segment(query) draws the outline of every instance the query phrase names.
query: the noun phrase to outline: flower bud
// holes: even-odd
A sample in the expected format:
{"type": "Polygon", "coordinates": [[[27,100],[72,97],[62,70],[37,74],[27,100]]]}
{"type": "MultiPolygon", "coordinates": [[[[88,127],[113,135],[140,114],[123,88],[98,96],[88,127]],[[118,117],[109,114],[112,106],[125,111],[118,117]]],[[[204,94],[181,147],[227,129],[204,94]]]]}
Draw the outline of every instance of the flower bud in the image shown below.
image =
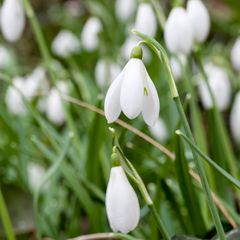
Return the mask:
{"type": "Polygon", "coordinates": [[[210,19],[208,11],[204,4],[203,4],[201,0],[189,0],[187,4],[187,12],[192,29],[193,36],[196,41],[197,42],[201,43],[205,41],[209,33],[210,27],[210,19]]]}
{"type": "Polygon", "coordinates": [[[93,51],[94,50],[98,47],[99,41],[99,37],[98,35],[99,33],[102,29],[102,25],[99,19],[95,17],[90,17],[85,24],[82,31],[81,36],[82,44],[85,49],[89,51],[93,51]]]}
{"type": "Polygon", "coordinates": [[[179,79],[181,78],[183,73],[182,74],[182,70],[186,62],[186,59],[184,55],[180,55],[177,57],[171,57],[170,60],[170,64],[173,76],[175,81],[181,80],[179,79]]]}
{"type": "Polygon", "coordinates": [[[64,30],[60,31],[53,41],[52,46],[52,51],[57,55],[64,58],[69,56],[79,51],[80,49],[80,43],[78,39],[73,33],[68,30],[64,30]]]}
{"type": "Polygon", "coordinates": [[[232,135],[235,141],[239,144],[240,144],[240,92],[238,92],[235,98],[232,109],[230,115],[230,130],[231,128],[232,135]]]}
{"type": "MultiPolygon", "coordinates": [[[[221,68],[212,64],[208,64],[204,67],[208,78],[208,82],[214,98],[215,99],[217,108],[221,111],[223,111],[227,109],[229,105],[231,97],[231,85],[228,77],[225,71],[221,68]]],[[[204,79],[200,79],[198,82],[199,91],[201,99],[202,102],[205,109],[209,109],[213,107],[213,105],[210,93],[209,93],[207,85],[204,79]]]]}
{"type": "Polygon", "coordinates": [[[120,20],[124,22],[130,19],[134,13],[137,4],[136,0],[116,0],[115,9],[116,15],[120,20]]]}
{"type": "Polygon", "coordinates": [[[136,194],[134,190],[130,184],[125,173],[121,166],[116,166],[111,169],[111,171],[106,193],[106,208],[108,220],[113,231],[119,231],[123,233],[127,233],[135,228],[138,224],[140,217],[140,209],[138,199],[136,194]]]}
{"type": "Polygon", "coordinates": [[[4,0],[1,11],[1,23],[2,33],[5,39],[10,42],[14,42],[18,40],[21,36],[23,32],[25,25],[25,18],[24,9],[22,4],[22,0],[4,0]]]}
{"type": "Polygon", "coordinates": [[[168,49],[173,53],[177,54],[181,53],[185,55],[189,54],[191,50],[193,41],[193,37],[191,25],[186,11],[181,7],[175,7],[170,13],[167,20],[165,25],[164,36],[165,42],[168,49]]]}
{"type": "Polygon", "coordinates": [[[237,39],[234,44],[231,51],[231,60],[233,67],[236,71],[240,71],[240,37],[238,38],[237,39]]]}
{"type": "Polygon", "coordinates": [[[27,171],[29,180],[29,184],[32,191],[35,191],[40,185],[40,184],[42,181],[46,171],[45,170],[43,167],[35,163],[29,163],[27,167],[27,171]]]}
{"type": "Polygon", "coordinates": [[[135,27],[139,32],[143,33],[152,37],[155,36],[157,29],[157,22],[154,11],[149,3],[141,3],[138,8],[136,17],[135,26],[135,27]]]}

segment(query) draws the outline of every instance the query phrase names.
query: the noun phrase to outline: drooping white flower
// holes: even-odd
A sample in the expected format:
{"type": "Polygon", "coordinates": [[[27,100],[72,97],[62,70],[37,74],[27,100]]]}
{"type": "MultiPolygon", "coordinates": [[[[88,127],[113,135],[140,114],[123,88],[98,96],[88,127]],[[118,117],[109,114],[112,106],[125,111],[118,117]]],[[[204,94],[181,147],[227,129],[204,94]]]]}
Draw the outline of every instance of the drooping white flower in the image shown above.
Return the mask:
{"type": "Polygon", "coordinates": [[[113,231],[119,231],[123,233],[127,233],[135,228],[138,224],[140,216],[140,209],[138,199],[136,194],[134,190],[130,184],[124,171],[121,166],[112,167],[111,171],[106,193],[106,208],[108,220],[113,231]]]}
{"type": "Polygon", "coordinates": [[[100,59],[97,63],[95,69],[95,78],[97,83],[100,88],[103,88],[109,85],[121,71],[121,69],[119,65],[106,59],[100,59]]]}
{"type": "Polygon", "coordinates": [[[128,118],[133,119],[142,113],[143,118],[146,123],[151,126],[155,123],[158,118],[160,106],[158,95],[155,87],[151,79],[148,74],[146,69],[141,59],[135,58],[131,58],[122,71],[113,82],[110,87],[108,91],[106,96],[104,105],[105,115],[109,123],[116,121],[122,111],[128,118]]]}
{"type": "Polygon", "coordinates": [[[5,47],[6,46],[0,45],[0,69],[3,69],[9,67],[11,63],[11,55],[10,51],[5,47]]]}
{"type": "Polygon", "coordinates": [[[102,29],[102,25],[99,19],[95,17],[90,17],[85,24],[82,30],[81,36],[82,44],[85,49],[89,51],[95,50],[97,47],[99,43],[99,33],[102,29]]]}
{"type": "MultiPolygon", "coordinates": [[[[231,96],[231,85],[228,77],[225,71],[221,68],[215,65],[211,64],[207,64],[204,68],[208,77],[208,82],[209,84],[215,100],[216,102],[217,108],[221,111],[223,111],[227,109],[229,105],[231,96]]],[[[198,87],[201,99],[202,102],[205,109],[209,109],[213,107],[211,96],[208,90],[207,85],[203,78],[198,81],[198,87]]]]}
{"type": "Polygon", "coordinates": [[[18,40],[21,36],[23,32],[25,25],[25,15],[22,0],[4,0],[1,11],[1,25],[2,33],[5,39],[10,42],[14,42],[18,40]]]}
{"type": "Polygon", "coordinates": [[[175,81],[177,81],[181,78],[183,73],[182,74],[182,69],[184,66],[186,62],[186,59],[184,55],[180,55],[177,57],[173,57],[173,55],[170,59],[170,64],[173,76],[175,81]]]}
{"type": "Polygon", "coordinates": [[[126,21],[130,19],[134,13],[137,4],[136,0],[116,0],[115,9],[116,15],[120,20],[125,22],[126,21]]]}
{"type": "Polygon", "coordinates": [[[165,142],[166,141],[168,137],[168,133],[166,125],[162,118],[159,118],[155,124],[151,127],[149,127],[149,129],[152,135],[158,140],[162,142],[165,142]]]}
{"type": "Polygon", "coordinates": [[[79,40],[71,31],[67,30],[63,30],[59,32],[53,41],[52,46],[52,51],[57,55],[64,58],[69,56],[79,51],[80,49],[80,42],[79,40]]]}
{"type": "Polygon", "coordinates": [[[181,7],[177,7],[173,8],[169,15],[165,25],[164,34],[164,38],[167,48],[173,53],[177,54],[181,53],[185,55],[189,54],[191,50],[193,42],[193,36],[192,29],[187,12],[181,7]]]}
{"type": "Polygon", "coordinates": [[[22,96],[22,95],[26,94],[24,92],[24,86],[25,88],[24,82],[24,78],[19,77],[15,77],[12,82],[12,86],[9,86],[6,92],[5,100],[8,110],[12,113],[16,115],[23,115],[26,113],[26,109],[22,96]]]}
{"type": "Polygon", "coordinates": [[[33,190],[33,191],[37,189],[41,183],[45,173],[46,172],[44,168],[41,166],[35,163],[29,163],[27,167],[27,171],[28,175],[29,183],[31,190],[33,190]]]}
{"type": "Polygon", "coordinates": [[[237,39],[234,44],[231,51],[231,60],[233,67],[236,71],[240,71],[240,56],[239,58],[240,54],[240,37],[238,38],[237,39]]]}
{"type": "Polygon", "coordinates": [[[189,0],[187,4],[187,12],[191,26],[192,26],[192,30],[195,41],[201,43],[205,41],[209,33],[210,27],[210,17],[207,9],[201,0],[189,0]]]}
{"type": "Polygon", "coordinates": [[[232,135],[235,141],[239,144],[240,144],[240,92],[238,92],[235,98],[232,109],[230,115],[230,130],[231,128],[232,135]]]}
{"type": "Polygon", "coordinates": [[[49,120],[55,124],[57,125],[61,125],[64,123],[65,119],[64,109],[63,102],[61,97],[61,93],[62,94],[66,95],[68,91],[68,87],[66,83],[63,81],[59,81],[57,85],[57,87],[52,88],[50,91],[48,96],[46,100],[46,114],[49,120]]]}
{"type": "Polygon", "coordinates": [[[136,29],[141,32],[152,37],[155,36],[157,29],[157,22],[154,11],[149,3],[141,3],[138,8],[136,17],[135,26],[136,29]]]}

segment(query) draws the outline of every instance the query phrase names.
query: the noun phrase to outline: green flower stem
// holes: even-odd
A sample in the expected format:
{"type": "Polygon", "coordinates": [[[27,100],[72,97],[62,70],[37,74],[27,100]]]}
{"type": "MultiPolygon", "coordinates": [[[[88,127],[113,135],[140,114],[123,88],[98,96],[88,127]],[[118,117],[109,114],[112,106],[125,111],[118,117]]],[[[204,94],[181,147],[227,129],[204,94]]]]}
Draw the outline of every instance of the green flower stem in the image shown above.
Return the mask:
{"type": "MultiPolygon", "coordinates": [[[[33,9],[29,1],[30,0],[23,0],[24,5],[26,14],[29,19],[34,35],[39,47],[40,51],[49,74],[53,84],[56,84],[57,80],[51,66],[51,61],[52,59],[48,49],[39,23],[37,19],[33,9]]],[[[66,120],[69,127],[74,134],[75,135],[74,142],[73,142],[78,152],[79,156],[81,156],[80,146],[79,145],[80,141],[78,136],[76,127],[75,127],[73,119],[66,106],[63,104],[66,117],[66,120]]]]}
{"type": "Polygon", "coordinates": [[[0,214],[4,228],[5,228],[5,230],[8,240],[15,240],[15,236],[13,228],[11,222],[8,212],[7,207],[5,203],[4,198],[2,194],[1,187],[0,189],[0,214]]]}
{"type": "Polygon", "coordinates": [[[213,167],[221,174],[230,182],[234,185],[239,189],[240,189],[240,181],[235,178],[221,167],[217,164],[209,157],[198,148],[197,145],[193,144],[191,140],[183,133],[179,130],[177,130],[176,133],[177,134],[183,138],[195,151],[195,152],[211,165],[213,167]]]}
{"type": "MultiPolygon", "coordinates": [[[[212,198],[208,182],[204,170],[200,161],[193,148],[190,149],[192,149],[193,159],[196,166],[196,168],[201,180],[202,186],[206,195],[208,201],[208,205],[210,209],[216,228],[220,239],[222,240],[226,240],[225,234],[223,229],[217,209],[212,198]]],[[[195,144],[195,142],[189,125],[185,114],[180,100],[179,97],[173,99],[176,105],[185,131],[187,136],[188,136],[192,143],[195,144]]]]}
{"type": "MultiPolygon", "coordinates": [[[[171,95],[174,101],[176,106],[182,123],[187,136],[188,136],[193,144],[195,144],[194,138],[192,133],[186,116],[181,102],[179,97],[177,89],[171,70],[169,63],[168,57],[163,47],[154,39],[150,37],[135,30],[131,31],[143,39],[142,43],[144,43],[154,50],[154,51],[165,68],[167,73],[168,79],[171,95]]],[[[218,212],[211,195],[210,189],[206,175],[199,159],[193,148],[192,149],[193,159],[197,170],[201,180],[202,185],[208,201],[208,205],[212,215],[220,240],[226,240],[225,234],[222,226],[218,212]]]]}

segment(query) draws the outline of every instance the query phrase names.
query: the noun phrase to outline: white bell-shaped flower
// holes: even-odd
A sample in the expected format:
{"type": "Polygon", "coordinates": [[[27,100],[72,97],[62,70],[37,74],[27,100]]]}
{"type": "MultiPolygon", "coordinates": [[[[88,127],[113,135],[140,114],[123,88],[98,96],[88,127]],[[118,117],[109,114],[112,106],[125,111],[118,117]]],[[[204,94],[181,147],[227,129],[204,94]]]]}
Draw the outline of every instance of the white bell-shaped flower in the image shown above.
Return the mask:
{"type": "Polygon", "coordinates": [[[192,27],[192,31],[195,41],[201,43],[205,41],[209,33],[210,27],[210,17],[207,9],[201,0],[189,0],[187,4],[187,11],[190,23],[192,27]]]}
{"type": "Polygon", "coordinates": [[[145,122],[152,127],[157,120],[159,115],[160,105],[158,95],[155,87],[151,79],[148,74],[146,69],[141,59],[137,58],[131,58],[122,71],[113,82],[108,90],[105,100],[104,107],[106,117],[109,123],[116,121],[122,111],[128,118],[133,119],[137,117],[141,112],[145,122]]]}
{"type": "Polygon", "coordinates": [[[233,66],[233,67],[236,71],[240,71],[240,37],[238,38],[237,39],[234,44],[231,51],[231,62],[233,66]]]}
{"type": "Polygon", "coordinates": [[[57,85],[57,87],[52,88],[46,100],[46,114],[49,120],[55,124],[60,126],[61,125],[65,122],[65,115],[63,103],[61,96],[61,94],[62,94],[66,95],[68,91],[68,87],[65,82],[61,81],[59,81],[57,85]]]}
{"type": "Polygon", "coordinates": [[[22,0],[4,0],[1,10],[1,25],[2,33],[5,39],[10,42],[14,42],[18,40],[21,36],[23,32],[25,25],[25,15],[22,0]]]}
{"type": "Polygon", "coordinates": [[[151,4],[147,3],[141,3],[138,8],[136,17],[135,26],[135,27],[138,31],[150,36],[153,37],[155,36],[157,29],[157,20],[155,16],[155,14],[152,7],[151,8],[151,4]]]}
{"type": "Polygon", "coordinates": [[[240,144],[240,92],[238,92],[235,98],[232,109],[230,115],[230,130],[231,128],[232,135],[235,141],[239,144],[240,144]]]}
{"type": "Polygon", "coordinates": [[[0,69],[4,69],[10,66],[12,58],[10,51],[5,46],[1,45],[0,46],[0,69]]]}
{"type": "Polygon", "coordinates": [[[134,13],[137,4],[136,0],[116,0],[115,9],[116,15],[120,20],[124,22],[130,19],[134,13]]]}
{"type": "Polygon", "coordinates": [[[80,42],[79,40],[71,31],[67,30],[63,30],[59,32],[53,41],[52,46],[52,51],[57,55],[64,58],[69,56],[79,51],[80,49],[80,42]]]}
{"type": "Polygon", "coordinates": [[[81,36],[82,44],[85,49],[89,51],[93,51],[94,50],[98,47],[99,41],[99,34],[102,29],[102,25],[99,19],[95,17],[90,17],[85,24],[82,30],[81,36]]]}
{"type": "Polygon", "coordinates": [[[165,142],[168,138],[169,134],[168,136],[168,131],[165,123],[162,118],[159,118],[155,124],[151,127],[149,127],[149,130],[152,135],[158,140],[162,142],[165,142]]]}
{"type": "MultiPolygon", "coordinates": [[[[217,108],[221,111],[223,111],[227,109],[229,105],[231,97],[231,85],[228,76],[225,71],[221,68],[212,64],[208,64],[204,67],[208,78],[208,82],[214,98],[216,102],[217,108]]],[[[198,81],[198,87],[201,99],[202,102],[205,109],[210,109],[214,106],[213,105],[210,93],[209,93],[207,85],[203,78],[198,81]]]]}
{"type": "Polygon", "coordinates": [[[123,233],[127,233],[135,228],[138,224],[140,217],[140,209],[138,199],[136,194],[134,190],[130,184],[125,173],[121,166],[112,167],[111,171],[106,193],[106,208],[108,220],[113,231],[118,231],[123,233]]]}
{"type": "Polygon", "coordinates": [[[186,59],[184,55],[180,55],[177,57],[172,56],[170,59],[170,64],[173,76],[175,81],[181,80],[179,79],[182,77],[184,65],[186,64],[186,59]]]}
{"type": "Polygon", "coordinates": [[[121,69],[119,65],[106,59],[100,59],[97,63],[95,69],[95,78],[97,83],[99,87],[103,89],[104,87],[109,86],[112,81],[121,71],[121,69]]]}
{"type": "Polygon", "coordinates": [[[193,42],[193,36],[192,29],[188,15],[186,11],[181,7],[176,7],[174,8],[173,8],[169,15],[165,25],[164,33],[164,37],[167,48],[173,53],[177,54],[181,53],[185,55],[189,54],[191,50],[193,42]]]}
{"type": "Polygon", "coordinates": [[[25,87],[24,82],[24,78],[18,77],[17,77],[13,79],[12,83],[13,85],[8,87],[7,91],[6,92],[5,100],[7,107],[9,111],[10,112],[16,115],[24,115],[26,112],[26,107],[24,103],[22,95],[26,94],[24,92],[25,87]]]}

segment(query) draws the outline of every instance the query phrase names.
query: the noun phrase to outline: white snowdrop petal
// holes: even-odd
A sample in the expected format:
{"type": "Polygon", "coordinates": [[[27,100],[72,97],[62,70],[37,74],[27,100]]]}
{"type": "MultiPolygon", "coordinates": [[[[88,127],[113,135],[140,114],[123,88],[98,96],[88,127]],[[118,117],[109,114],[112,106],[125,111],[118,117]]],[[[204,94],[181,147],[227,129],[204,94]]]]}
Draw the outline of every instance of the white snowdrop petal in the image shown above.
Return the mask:
{"type": "Polygon", "coordinates": [[[92,51],[96,49],[98,45],[99,40],[98,35],[99,33],[102,29],[102,25],[99,19],[95,17],[90,17],[85,24],[82,31],[81,36],[82,44],[85,49],[89,51],[92,51]]]}
{"type": "Polygon", "coordinates": [[[145,67],[143,63],[140,59],[132,58],[134,59],[130,59],[125,68],[122,80],[122,82],[120,94],[120,102],[121,108],[123,112],[128,118],[133,119],[139,115],[141,113],[143,104],[143,94],[144,86],[143,86],[145,79],[145,67]]]}
{"type": "Polygon", "coordinates": [[[106,116],[108,123],[111,123],[117,120],[121,112],[120,101],[120,94],[122,79],[124,71],[124,69],[113,82],[109,88],[105,98],[104,107],[105,116],[106,116]]]}
{"type": "Polygon", "coordinates": [[[235,141],[239,144],[240,144],[240,92],[238,92],[235,98],[232,109],[230,115],[230,127],[232,135],[235,141]]]}
{"type": "Polygon", "coordinates": [[[136,194],[134,190],[130,184],[121,166],[113,167],[111,170],[109,181],[107,188],[106,195],[106,209],[109,222],[111,227],[113,231],[119,231],[123,233],[127,233],[132,230],[136,227],[139,221],[140,215],[140,209],[138,199],[136,194]]]}
{"type": "Polygon", "coordinates": [[[196,41],[201,43],[202,42],[206,39],[209,33],[210,27],[210,19],[209,14],[207,9],[201,0],[189,0],[187,4],[187,11],[189,19],[192,29],[193,34],[196,41]]]}
{"type": "Polygon", "coordinates": [[[80,49],[80,42],[78,39],[71,31],[67,30],[61,30],[54,39],[52,43],[52,51],[57,55],[61,57],[67,57],[79,51],[80,49]]]}
{"type": "Polygon", "coordinates": [[[164,39],[168,49],[173,53],[177,53],[175,54],[181,53],[187,55],[191,50],[193,41],[192,30],[187,13],[186,12],[183,8],[179,7],[175,7],[170,13],[165,25],[164,35],[164,39]]]}
{"type": "Polygon", "coordinates": [[[25,17],[23,5],[22,0],[4,0],[1,11],[1,27],[3,35],[6,40],[10,42],[14,42],[18,40],[21,36],[23,32],[25,25],[25,17]]]}
{"type": "Polygon", "coordinates": [[[30,186],[31,190],[36,190],[39,186],[40,185],[46,171],[45,170],[42,166],[39,165],[34,163],[29,163],[27,169],[27,170],[29,181],[30,186]]]}
{"type": "Polygon", "coordinates": [[[115,9],[116,15],[121,21],[125,21],[129,20],[134,13],[137,4],[136,0],[116,0],[115,9]]]}
{"type": "Polygon", "coordinates": [[[146,81],[145,85],[146,89],[144,95],[143,104],[143,108],[142,113],[144,120],[149,126],[153,126],[156,122],[158,118],[160,109],[160,103],[157,91],[153,83],[148,74],[146,69],[145,68],[146,76],[146,81]]]}
{"type": "Polygon", "coordinates": [[[141,3],[138,8],[136,18],[135,24],[135,28],[139,31],[145,34],[153,37],[156,33],[157,29],[157,22],[154,11],[153,10],[150,3],[141,3]]]}
{"type": "Polygon", "coordinates": [[[1,45],[0,46],[0,69],[3,69],[9,67],[11,63],[11,54],[9,50],[5,46],[1,45]]]}
{"type": "Polygon", "coordinates": [[[240,56],[239,58],[240,54],[240,36],[235,42],[231,51],[231,60],[233,67],[236,71],[240,71],[240,56]]]}

